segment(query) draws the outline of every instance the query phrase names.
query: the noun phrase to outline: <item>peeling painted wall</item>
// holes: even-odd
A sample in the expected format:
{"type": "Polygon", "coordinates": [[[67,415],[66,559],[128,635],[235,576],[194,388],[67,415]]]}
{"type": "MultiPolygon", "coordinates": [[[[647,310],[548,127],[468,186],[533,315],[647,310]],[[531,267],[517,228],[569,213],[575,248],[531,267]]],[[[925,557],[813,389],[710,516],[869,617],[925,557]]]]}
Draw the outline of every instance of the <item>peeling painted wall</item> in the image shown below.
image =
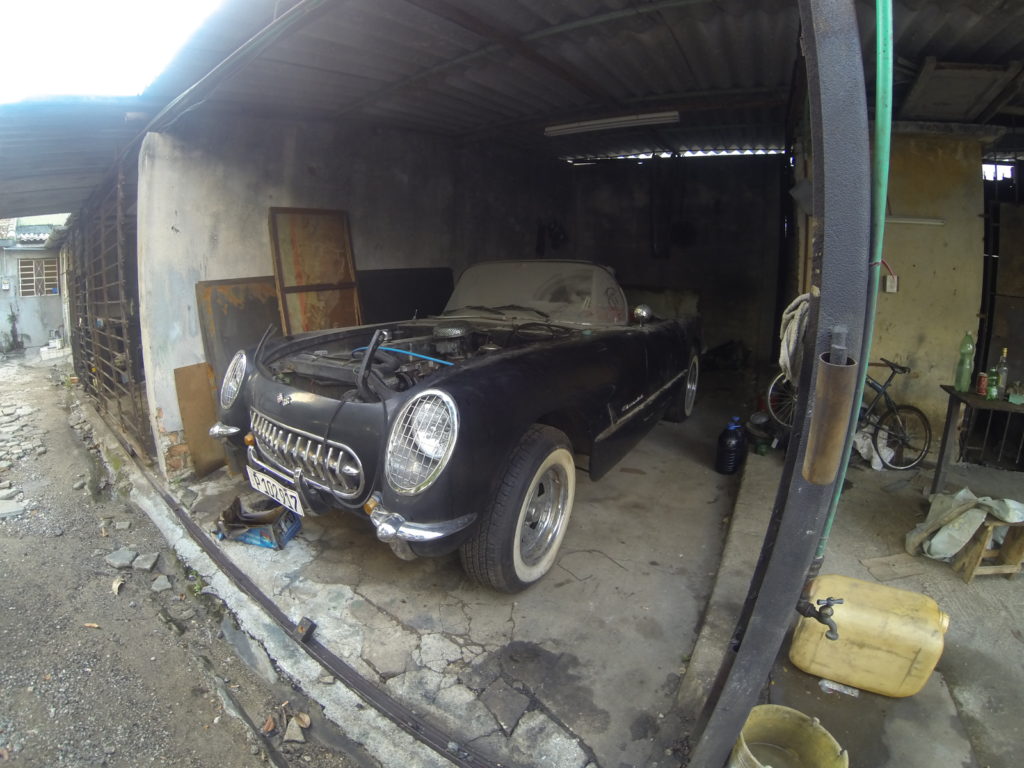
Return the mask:
{"type": "Polygon", "coordinates": [[[517,153],[460,149],[448,138],[356,124],[298,123],[283,121],[197,118],[176,126],[173,134],[147,135],[140,154],[138,225],[140,312],[148,398],[161,468],[166,472],[171,448],[180,441],[182,425],[172,371],[205,360],[194,293],[197,281],[273,275],[267,210],[273,206],[342,209],[348,212],[356,269],[415,267],[452,267],[457,275],[466,265],[487,258],[529,257],[534,253],[536,222],[567,197],[551,191],[566,180],[562,164],[544,164],[517,153]]]}
{"type": "MultiPolygon", "coordinates": [[[[891,391],[897,401],[916,405],[928,414],[936,441],[944,419],[947,399],[938,386],[952,382],[960,342],[966,330],[977,334],[983,275],[983,222],[982,143],[972,138],[901,134],[893,137],[888,212],[889,218],[920,219],[921,223],[887,222],[883,258],[898,275],[898,293],[884,293],[884,267],[878,306],[872,359],[883,357],[911,366],[913,373],[897,378],[891,391]]],[[[874,378],[889,374],[887,367],[869,369],[874,378]]]]}

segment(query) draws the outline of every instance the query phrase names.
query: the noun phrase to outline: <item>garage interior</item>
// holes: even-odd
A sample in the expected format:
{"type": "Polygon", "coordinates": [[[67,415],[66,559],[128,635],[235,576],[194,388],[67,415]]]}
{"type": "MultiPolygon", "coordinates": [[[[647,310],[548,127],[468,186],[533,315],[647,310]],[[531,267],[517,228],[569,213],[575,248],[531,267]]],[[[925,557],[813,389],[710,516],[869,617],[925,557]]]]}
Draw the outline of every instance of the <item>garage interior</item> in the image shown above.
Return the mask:
{"type": "MultiPolygon", "coordinates": [[[[317,610],[320,631],[359,672],[493,759],[526,765],[546,748],[557,765],[677,765],[686,760],[684,680],[712,592],[730,563],[719,559],[745,500],[764,513],[778,484],[781,450],[750,458],[742,481],[712,472],[715,438],[729,417],[757,412],[777,367],[779,315],[791,299],[815,286],[809,125],[797,3],[670,0],[649,3],[414,0],[225,2],[158,81],[140,99],[2,107],[0,170],[0,216],[74,212],[62,242],[76,366],[83,387],[132,452],[150,463],[177,496],[198,488],[193,515],[207,524],[240,483],[207,436],[216,385],[235,349],[253,345],[279,311],[269,217],[271,209],[345,211],[361,320],[379,322],[437,311],[457,274],[479,260],[521,258],[587,259],[611,266],[634,303],[647,302],[660,314],[700,312],[708,351],[697,417],[683,425],[662,425],[604,481],[584,488],[558,573],[516,599],[478,593],[448,560],[399,563],[353,519],[308,521],[301,537],[279,553],[225,546],[225,551],[296,619],[317,610]]],[[[861,560],[902,551],[901,536],[918,522],[935,465],[956,353],[965,330],[978,338],[977,368],[986,371],[1009,346],[1012,381],[1020,378],[1021,225],[1018,187],[1024,11],[1001,0],[896,1],[894,130],[884,260],[897,290],[880,293],[873,353],[911,367],[892,393],[926,411],[936,438],[924,469],[903,475],[854,469],[832,546],[844,573],[868,578],[861,560]],[[982,164],[1008,169],[1002,180],[982,181],[982,164]]],[[[996,731],[981,695],[1019,712],[1019,697],[997,695],[964,650],[985,646],[974,619],[982,608],[999,614],[1000,652],[1014,652],[1024,624],[1013,605],[1016,583],[981,579],[964,586],[944,563],[929,563],[901,584],[955,604],[944,674],[977,765],[1011,766],[1013,725],[996,731]]],[[[976,422],[968,425],[965,458],[1020,472],[1021,452],[995,462],[984,452],[999,442],[976,422]]],[[[862,697],[887,723],[924,721],[952,699],[932,690],[923,713],[862,697]]],[[[869,102],[873,99],[874,3],[856,2],[869,102]]],[[[946,482],[1008,497],[1004,474],[978,476],[958,465],[946,482]]],[[[792,697],[839,734],[847,700],[792,697]]],[[[852,732],[876,762],[854,764],[914,765],[887,741],[852,732]]],[[[1024,427],[1007,416],[1000,437],[1016,446],[1024,427]]],[[[776,670],[781,689],[797,691],[800,672],[776,670]]],[[[742,602],[752,562],[740,572],[735,601],[742,602]]],[[[762,527],[743,552],[752,561],[766,523],[762,527]]]]}

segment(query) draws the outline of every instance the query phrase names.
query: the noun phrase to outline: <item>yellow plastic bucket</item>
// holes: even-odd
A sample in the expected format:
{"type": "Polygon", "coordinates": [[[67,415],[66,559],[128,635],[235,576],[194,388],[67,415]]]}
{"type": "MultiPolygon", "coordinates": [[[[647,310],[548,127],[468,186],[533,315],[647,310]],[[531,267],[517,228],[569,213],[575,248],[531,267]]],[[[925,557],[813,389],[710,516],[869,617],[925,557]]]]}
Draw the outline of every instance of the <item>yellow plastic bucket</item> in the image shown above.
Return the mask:
{"type": "Polygon", "coordinates": [[[727,768],[823,768],[848,768],[848,754],[818,721],[796,710],[781,705],[760,705],[753,708],[731,753],[727,768]]]}

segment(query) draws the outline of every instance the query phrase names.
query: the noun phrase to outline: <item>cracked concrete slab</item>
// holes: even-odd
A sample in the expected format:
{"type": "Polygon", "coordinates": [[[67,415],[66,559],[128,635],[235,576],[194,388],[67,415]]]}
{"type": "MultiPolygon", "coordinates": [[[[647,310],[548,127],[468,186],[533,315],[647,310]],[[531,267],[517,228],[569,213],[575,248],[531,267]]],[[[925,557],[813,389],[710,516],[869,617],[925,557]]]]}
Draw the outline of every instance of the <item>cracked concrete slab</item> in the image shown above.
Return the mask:
{"type": "Polygon", "coordinates": [[[577,740],[568,735],[540,711],[532,711],[523,717],[513,734],[509,743],[514,753],[536,766],[550,766],[560,768],[584,768],[590,760],[577,740]]]}
{"type": "MultiPolygon", "coordinates": [[[[359,516],[342,514],[303,519],[303,530],[281,552],[225,540],[218,547],[295,622],[305,615],[317,622],[316,638],[366,678],[433,723],[449,729],[454,743],[471,745],[495,761],[514,766],[669,766],[681,764],[672,750],[681,734],[661,726],[661,714],[673,708],[681,668],[689,653],[717,565],[725,519],[730,511],[738,479],[716,475],[709,468],[719,416],[709,416],[678,425],[661,424],[600,484],[579,476],[576,509],[558,564],[542,582],[515,596],[481,589],[464,575],[456,557],[399,562],[359,516]]],[[[278,669],[324,705],[325,712],[383,763],[413,766],[442,764],[444,759],[389,727],[345,686],[321,682],[323,670],[225,578],[178,526],[168,510],[149,512],[179,553],[227,603],[243,631],[263,644],[278,669]]],[[[202,486],[189,511],[205,531],[244,485],[220,472],[202,486]]]]}
{"type": "Polygon", "coordinates": [[[530,699],[507,684],[504,680],[496,679],[480,695],[480,699],[488,709],[506,734],[511,734],[530,705],[530,699]]]}

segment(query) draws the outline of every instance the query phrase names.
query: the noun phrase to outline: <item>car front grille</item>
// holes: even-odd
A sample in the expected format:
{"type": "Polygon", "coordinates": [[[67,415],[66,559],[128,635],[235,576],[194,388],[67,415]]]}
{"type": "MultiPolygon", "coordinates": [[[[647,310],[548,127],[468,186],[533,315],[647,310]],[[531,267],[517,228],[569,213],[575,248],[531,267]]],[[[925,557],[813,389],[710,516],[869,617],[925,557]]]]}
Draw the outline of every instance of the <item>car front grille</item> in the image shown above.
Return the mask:
{"type": "Polygon", "coordinates": [[[299,469],[308,481],[347,500],[357,498],[363,490],[364,478],[361,463],[357,455],[348,446],[332,441],[325,441],[310,434],[279,423],[252,408],[251,413],[251,426],[257,447],[263,455],[290,475],[299,469]]]}

